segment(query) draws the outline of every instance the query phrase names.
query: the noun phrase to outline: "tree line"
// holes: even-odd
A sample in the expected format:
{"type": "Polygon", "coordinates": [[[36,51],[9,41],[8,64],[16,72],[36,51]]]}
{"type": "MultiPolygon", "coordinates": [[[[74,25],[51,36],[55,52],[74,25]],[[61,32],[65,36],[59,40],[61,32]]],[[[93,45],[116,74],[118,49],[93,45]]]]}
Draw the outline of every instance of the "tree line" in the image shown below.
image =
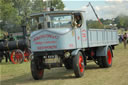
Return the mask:
{"type": "Polygon", "coordinates": [[[123,28],[124,30],[128,30],[128,16],[124,15],[120,15],[115,18],[111,19],[103,19],[103,18],[99,20],[104,24],[102,25],[96,20],[87,20],[87,27],[90,28],[100,28],[98,29],[108,28],[108,29],[113,27],[117,27],[118,29],[123,28]]]}
{"type": "Polygon", "coordinates": [[[41,12],[45,10],[46,10],[46,6],[48,7],[52,6],[52,7],[57,9],[59,10],[63,10],[65,6],[64,5],[62,1],[63,0],[49,0],[49,3],[45,2],[47,1],[41,0],[0,0],[0,29],[5,31],[12,32],[18,32],[22,30],[21,27],[23,25],[24,21],[28,21],[26,20],[28,19],[30,14],[32,13],[36,13],[41,12]]]}
{"type": "MultiPolygon", "coordinates": [[[[62,1],[63,0],[49,0],[50,4],[46,3],[46,1],[42,0],[0,0],[0,29],[5,31],[12,32],[17,32],[22,31],[21,27],[23,24],[25,20],[26,22],[29,18],[29,15],[32,13],[36,13],[41,12],[45,10],[46,10],[46,6],[50,7],[51,6],[55,8],[60,10],[64,10],[65,5],[64,4],[62,1]]],[[[128,28],[128,16],[124,15],[120,15],[115,18],[111,19],[100,19],[103,24],[102,26],[98,21],[94,20],[87,20],[87,27],[90,28],[101,28],[99,29],[107,28],[111,28],[111,26],[116,25],[116,27],[121,28],[126,28],[124,29],[128,28]]]]}

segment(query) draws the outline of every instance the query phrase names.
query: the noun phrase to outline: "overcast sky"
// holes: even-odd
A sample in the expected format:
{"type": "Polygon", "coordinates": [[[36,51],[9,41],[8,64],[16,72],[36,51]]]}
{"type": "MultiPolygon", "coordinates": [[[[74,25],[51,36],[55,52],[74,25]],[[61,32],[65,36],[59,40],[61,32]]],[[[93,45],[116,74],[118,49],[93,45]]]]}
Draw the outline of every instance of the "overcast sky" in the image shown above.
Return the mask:
{"type": "Polygon", "coordinates": [[[110,19],[114,18],[121,14],[128,15],[128,0],[61,0],[64,2],[65,6],[65,10],[85,10],[87,14],[86,17],[87,15],[87,19],[96,19],[94,14],[91,8],[89,7],[91,6],[87,7],[88,3],[88,2],[92,2],[90,3],[94,6],[94,10],[95,8],[97,15],[98,13],[99,18],[110,19]]]}

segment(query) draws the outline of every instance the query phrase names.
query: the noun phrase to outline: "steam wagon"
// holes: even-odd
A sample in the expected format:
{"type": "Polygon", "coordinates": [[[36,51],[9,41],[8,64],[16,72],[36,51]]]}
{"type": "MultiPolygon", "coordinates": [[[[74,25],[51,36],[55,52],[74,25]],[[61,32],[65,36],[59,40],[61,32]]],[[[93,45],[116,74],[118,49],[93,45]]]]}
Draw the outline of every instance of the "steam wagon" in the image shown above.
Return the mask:
{"type": "Polygon", "coordinates": [[[31,71],[32,75],[35,80],[38,80],[43,78],[44,70],[56,67],[60,67],[65,66],[66,69],[73,69],[76,77],[82,77],[84,74],[85,68],[87,65],[87,60],[91,60],[95,61],[96,64],[103,68],[107,68],[112,66],[113,51],[115,46],[118,44],[118,35],[117,30],[109,29],[98,29],[94,28],[94,29],[87,28],[86,21],[86,12],[84,11],[52,11],[48,12],[45,12],[33,14],[31,15],[32,21],[32,27],[38,29],[31,33],[30,41],[31,39],[31,48],[33,55],[31,63],[31,71]],[[80,24],[77,20],[76,16],[79,16],[80,24]]]}

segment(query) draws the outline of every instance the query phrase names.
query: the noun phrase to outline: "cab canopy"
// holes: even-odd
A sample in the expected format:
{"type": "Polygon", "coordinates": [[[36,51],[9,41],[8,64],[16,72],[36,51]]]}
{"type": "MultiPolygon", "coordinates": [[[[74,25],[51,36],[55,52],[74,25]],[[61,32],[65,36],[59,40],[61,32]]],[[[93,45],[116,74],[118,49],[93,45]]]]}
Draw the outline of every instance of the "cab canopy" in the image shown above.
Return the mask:
{"type": "Polygon", "coordinates": [[[76,15],[80,15],[82,13],[80,12],[85,12],[83,11],[46,11],[44,12],[32,14],[30,16],[32,19],[32,28],[42,29],[53,28],[72,28],[72,24],[74,20],[74,16],[76,15]]]}

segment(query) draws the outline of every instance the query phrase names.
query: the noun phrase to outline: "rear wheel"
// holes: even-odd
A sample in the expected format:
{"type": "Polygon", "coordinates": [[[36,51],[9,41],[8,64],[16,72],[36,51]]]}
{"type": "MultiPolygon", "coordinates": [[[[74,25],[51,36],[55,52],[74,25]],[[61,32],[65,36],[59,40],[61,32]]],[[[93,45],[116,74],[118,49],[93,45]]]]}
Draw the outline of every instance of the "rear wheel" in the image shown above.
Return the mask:
{"type": "Polygon", "coordinates": [[[81,52],[77,52],[79,53],[75,56],[74,55],[73,62],[73,66],[74,72],[76,77],[82,77],[84,74],[84,61],[83,56],[81,52]]]}
{"type": "Polygon", "coordinates": [[[106,49],[107,53],[106,51],[106,56],[103,56],[99,58],[99,66],[101,67],[108,68],[106,67],[111,67],[112,65],[112,52],[109,46],[107,50],[106,49]]]}
{"type": "Polygon", "coordinates": [[[39,80],[43,78],[44,73],[44,69],[40,68],[41,62],[42,62],[41,59],[35,59],[37,60],[33,59],[31,61],[31,71],[32,75],[35,80],[39,80]]]}

